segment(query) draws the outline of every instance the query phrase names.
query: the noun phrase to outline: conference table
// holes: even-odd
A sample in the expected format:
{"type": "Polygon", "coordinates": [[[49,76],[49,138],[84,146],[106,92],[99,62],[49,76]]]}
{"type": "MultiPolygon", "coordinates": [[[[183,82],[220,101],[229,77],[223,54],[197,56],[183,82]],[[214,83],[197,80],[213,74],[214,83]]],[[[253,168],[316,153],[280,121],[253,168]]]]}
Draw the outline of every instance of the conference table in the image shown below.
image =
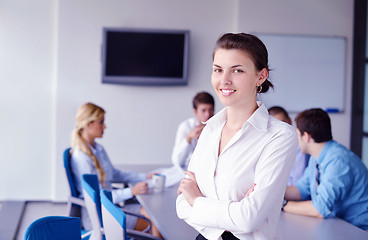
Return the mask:
{"type": "MultiPolygon", "coordinates": [[[[276,235],[274,240],[331,240],[340,240],[350,239],[359,240],[368,240],[368,232],[364,231],[345,221],[338,218],[321,219],[281,212],[276,235]]],[[[164,238],[167,240],[189,240],[194,239],[199,234],[184,221],[178,218],[176,214],[176,201],[178,184],[166,188],[163,192],[155,193],[152,189],[146,194],[137,195],[137,199],[146,210],[164,238]]],[[[154,166],[125,166],[124,169],[140,170],[146,172],[154,170],[154,166]]]]}
{"type": "Polygon", "coordinates": [[[150,189],[150,193],[146,194],[137,195],[136,198],[145,209],[155,224],[162,235],[166,240],[194,240],[199,233],[184,221],[178,218],[176,214],[176,199],[177,195],[176,192],[178,185],[173,186],[165,189],[163,192],[157,193],[150,189]]]}

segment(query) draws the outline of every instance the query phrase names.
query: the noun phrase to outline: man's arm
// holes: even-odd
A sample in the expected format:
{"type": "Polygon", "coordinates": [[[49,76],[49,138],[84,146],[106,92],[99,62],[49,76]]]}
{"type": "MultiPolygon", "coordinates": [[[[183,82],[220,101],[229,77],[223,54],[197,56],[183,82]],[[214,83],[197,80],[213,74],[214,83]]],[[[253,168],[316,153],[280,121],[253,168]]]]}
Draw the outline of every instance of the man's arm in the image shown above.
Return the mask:
{"type": "Polygon", "coordinates": [[[302,198],[300,192],[296,186],[289,186],[286,188],[285,197],[284,195],[285,200],[289,200],[298,201],[302,200],[302,198]]]}
{"type": "Polygon", "coordinates": [[[188,156],[191,152],[191,146],[188,142],[186,138],[186,136],[191,129],[190,126],[187,119],[187,121],[181,123],[178,128],[177,131],[175,139],[175,143],[173,148],[172,157],[172,162],[174,165],[178,165],[186,168],[185,163],[186,165],[186,160],[188,156]]]}
{"type": "Polygon", "coordinates": [[[285,193],[285,200],[289,200],[288,201],[286,205],[284,205],[283,210],[286,212],[302,215],[315,217],[319,218],[323,218],[323,217],[313,205],[311,201],[299,201],[303,199],[300,193],[300,192],[296,186],[288,186],[285,193]]]}
{"type": "Polygon", "coordinates": [[[323,219],[323,217],[313,205],[311,200],[307,201],[288,201],[286,205],[283,208],[284,211],[287,212],[301,215],[315,217],[322,219],[323,219]]]}

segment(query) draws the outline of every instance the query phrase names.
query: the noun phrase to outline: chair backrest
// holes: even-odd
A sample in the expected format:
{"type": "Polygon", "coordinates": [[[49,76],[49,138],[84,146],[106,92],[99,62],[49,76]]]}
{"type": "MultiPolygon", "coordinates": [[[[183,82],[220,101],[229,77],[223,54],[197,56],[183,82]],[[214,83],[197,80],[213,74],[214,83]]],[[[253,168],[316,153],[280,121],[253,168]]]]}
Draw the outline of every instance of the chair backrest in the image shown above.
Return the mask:
{"type": "Polygon", "coordinates": [[[77,189],[75,183],[74,177],[72,173],[71,162],[71,154],[70,152],[71,148],[67,148],[64,152],[63,154],[63,158],[64,166],[69,185],[70,191],[70,195],[68,205],[68,212],[69,216],[77,217],[81,217],[81,207],[79,204],[75,204],[75,200],[74,202],[73,199],[78,199],[80,194],[77,189]]]}
{"type": "Polygon", "coordinates": [[[71,195],[73,197],[78,197],[79,195],[79,193],[75,185],[74,176],[73,178],[71,166],[70,160],[71,162],[71,156],[70,152],[71,148],[67,148],[64,152],[63,154],[64,166],[66,173],[70,189],[71,195]]]}
{"type": "Polygon", "coordinates": [[[51,239],[56,240],[66,240],[64,239],[73,240],[81,240],[81,223],[79,218],[72,217],[58,216],[47,216],[49,217],[44,217],[36,220],[29,225],[26,231],[24,236],[24,240],[47,240],[51,239]]]}
{"type": "Polygon", "coordinates": [[[105,238],[104,237],[101,230],[103,226],[102,219],[101,208],[100,195],[99,184],[97,175],[93,174],[82,174],[82,183],[84,198],[88,214],[92,225],[92,229],[93,233],[90,239],[96,239],[100,240],[105,238]]]}
{"type": "Polygon", "coordinates": [[[102,216],[104,224],[104,229],[105,235],[107,240],[124,240],[128,239],[126,232],[126,216],[124,212],[112,202],[112,196],[110,191],[102,189],[100,194],[101,196],[101,200],[102,216]]]}
{"type": "Polygon", "coordinates": [[[107,240],[125,240],[129,239],[144,240],[163,240],[160,238],[152,235],[148,233],[126,228],[126,215],[124,211],[114,204],[112,200],[112,196],[110,191],[102,189],[100,193],[101,197],[101,203],[102,215],[104,223],[104,232],[107,240]]]}

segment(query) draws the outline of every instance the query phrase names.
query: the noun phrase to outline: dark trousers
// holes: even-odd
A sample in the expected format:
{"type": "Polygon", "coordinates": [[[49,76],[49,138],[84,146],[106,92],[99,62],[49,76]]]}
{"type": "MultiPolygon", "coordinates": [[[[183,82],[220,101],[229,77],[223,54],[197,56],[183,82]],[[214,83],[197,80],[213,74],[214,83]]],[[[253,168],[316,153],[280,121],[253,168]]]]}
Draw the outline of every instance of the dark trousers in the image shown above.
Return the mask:
{"type": "MultiPolygon", "coordinates": [[[[231,232],[225,232],[221,235],[223,240],[239,240],[238,238],[234,236],[231,232]]],[[[208,239],[204,238],[200,233],[196,238],[195,240],[206,240],[208,239]]]]}

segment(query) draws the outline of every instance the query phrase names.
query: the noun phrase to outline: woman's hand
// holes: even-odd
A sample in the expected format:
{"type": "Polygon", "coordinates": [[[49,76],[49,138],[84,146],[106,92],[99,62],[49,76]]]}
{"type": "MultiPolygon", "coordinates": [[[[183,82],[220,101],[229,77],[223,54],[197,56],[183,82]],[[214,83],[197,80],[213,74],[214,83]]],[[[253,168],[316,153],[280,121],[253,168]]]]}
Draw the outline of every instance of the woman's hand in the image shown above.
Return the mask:
{"type": "Polygon", "coordinates": [[[135,196],[139,194],[144,194],[148,192],[148,186],[147,182],[138,182],[138,183],[134,185],[131,189],[133,196],[135,196]]]}
{"type": "Polygon", "coordinates": [[[250,189],[248,191],[244,197],[244,198],[249,196],[251,192],[252,193],[253,192],[256,185],[255,182],[250,189]]]}
{"type": "Polygon", "coordinates": [[[184,173],[190,178],[187,178],[187,177],[182,180],[179,186],[177,193],[179,194],[183,194],[184,197],[188,203],[192,206],[193,206],[194,202],[197,197],[203,197],[203,195],[199,189],[194,173],[189,171],[185,171],[184,173]]]}
{"type": "Polygon", "coordinates": [[[146,176],[146,180],[152,179],[153,175],[158,174],[160,173],[154,172],[149,172],[151,173],[147,173],[146,176]]]}

